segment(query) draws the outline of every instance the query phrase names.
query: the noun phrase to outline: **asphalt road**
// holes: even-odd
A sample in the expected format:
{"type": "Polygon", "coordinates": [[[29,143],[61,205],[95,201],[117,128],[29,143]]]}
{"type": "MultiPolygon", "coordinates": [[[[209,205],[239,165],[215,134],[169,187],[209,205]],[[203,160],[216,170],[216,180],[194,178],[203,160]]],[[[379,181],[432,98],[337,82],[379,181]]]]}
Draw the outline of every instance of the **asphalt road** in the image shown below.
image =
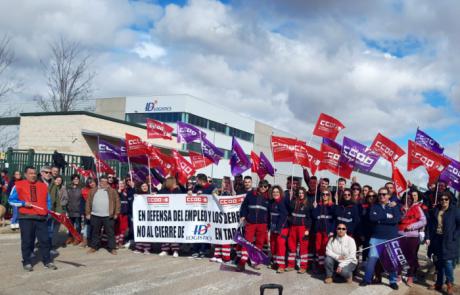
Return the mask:
{"type": "MultiPolygon", "coordinates": [[[[260,285],[268,283],[277,283],[284,286],[284,294],[340,294],[367,295],[406,294],[409,290],[403,283],[400,290],[396,292],[384,285],[374,285],[366,287],[359,287],[357,282],[351,284],[337,283],[330,285],[325,285],[320,278],[313,277],[309,274],[300,275],[295,272],[277,274],[273,271],[265,268],[260,271],[254,271],[249,268],[246,273],[238,273],[229,268],[204,260],[197,260],[186,257],[175,258],[152,255],[135,254],[129,250],[121,249],[116,257],[103,250],[93,254],[86,254],[86,249],[74,246],[59,249],[60,255],[54,259],[59,269],[54,271],[45,269],[41,263],[36,264],[32,273],[23,272],[20,260],[20,247],[19,234],[15,234],[0,234],[0,294],[139,294],[259,294],[260,285]]],[[[436,294],[426,291],[422,286],[412,290],[411,294],[436,294]]],[[[277,294],[272,291],[264,294],[277,294]]]]}

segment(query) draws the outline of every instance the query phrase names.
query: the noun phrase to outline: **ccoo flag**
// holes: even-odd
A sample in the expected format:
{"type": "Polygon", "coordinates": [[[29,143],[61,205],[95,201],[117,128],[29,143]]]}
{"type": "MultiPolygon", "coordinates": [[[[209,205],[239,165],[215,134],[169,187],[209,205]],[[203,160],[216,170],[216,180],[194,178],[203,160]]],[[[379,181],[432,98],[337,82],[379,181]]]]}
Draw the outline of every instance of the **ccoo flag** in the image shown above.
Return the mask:
{"type": "Polygon", "coordinates": [[[405,154],[404,150],[395,143],[380,133],[379,132],[371,146],[370,149],[374,151],[380,155],[385,159],[391,162],[396,162],[401,157],[405,154]]]}
{"type": "Polygon", "coordinates": [[[206,134],[196,127],[190,124],[178,121],[177,124],[177,142],[182,143],[189,143],[194,141],[200,139],[200,137],[206,136],[206,134]]]}
{"type": "Polygon", "coordinates": [[[199,169],[204,168],[212,164],[213,162],[209,159],[201,154],[191,151],[189,151],[189,155],[190,161],[192,164],[195,170],[199,169]]]}
{"type": "Polygon", "coordinates": [[[435,183],[445,168],[450,164],[451,160],[428,149],[410,140],[409,139],[408,148],[408,155],[407,170],[411,171],[421,166],[425,167],[429,175],[429,183],[435,183]]]}
{"type": "Polygon", "coordinates": [[[147,138],[152,139],[159,138],[172,140],[172,133],[174,129],[174,128],[165,123],[155,120],[151,119],[147,119],[147,138]]]}
{"type": "Polygon", "coordinates": [[[362,171],[370,172],[377,162],[379,158],[379,155],[369,150],[368,150],[366,146],[347,137],[344,137],[341,152],[341,156],[340,161],[347,163],[356,168],[362,171]]]}
{"type": "Polygon", "coordinates": [[[260,152],[260,159],[258,173],[258,174],[261,180],[262,179],[268,174],[272,176],[274,176],[275,172],[275,169],[274,168],[267,157],[265,155],[263,152],[260,152]]]}
{"type": "Polygon", "coordinates": [[[229,163],[230,161],[231,172],[233,176],[240,174],[251,168],[251,164],[248,158],[244,152],[242,148],[234,136],[232,139],[232,148],[231,155],[229,163]]]}
{"type": "Polygon", "coordinates": [[[334,140],[337,136],[340,131],[341,130],[345,128],[345,126],[338,120],[333,117],[323,113],[321,113],[319,117],[313,132],[313,134],[322,137],[328,138],[334,140]]]}
{"type": "Polygon", "coordinates": [[[172,157],[175,159],[179,182],[183,184],[186,184],[188,179],[195,174],[195,170],[192,164],[185,159],[180,153],[173,149],[172,153],[172,157]]]}
{"type": "Polygon", "coordinates": [[[295,139],[284,137],[276,136],[272,136],[271,141],[273,156],[275,162],[294,162],[296,159],[295,152],[296,148],[297,140],[295,139]]]}
{"type": "Polygon", "coordinates": [[[449,186],[453,188],[458,191],[460,191],[460,162],[457,161],[449,158],[451,162],[447,167],[441,174],[439,179],[446,182],[448,186],[449,186]]]}
{"type": "Polygon", "coordinates": [[[443,154],[444,148],[436,141],[426,133],[418,128],[417,129],[417,130],[415,138],[415,142],[434,152],[439,154],[443,154]]]}
{"type": "Polygon", "coordinates": [[[98,147],[99,155],[100,159],[105,160],[116,160],[121,161],[121,148],[114,145],[102,139],[101,139],[99,140],[98,141],[98,147]]]}
{"type": "Polygon", "coordinates": [[[133,157],[137,156],[146,155],[148,151],[147,150],[147,145],[142,141],[140,137],[127,133],[125,134],[125,138],[127,153],[128,157],[133,157]]]}
{"type": "Polygon", "coordinates": [[[256,173],[258,172],[260,164],[260,159],[258,155],[253,151],[251,151],[251,156],[250,154],[251,160],[251,172],[256,173]]]}
{"type": "Polygon", "coordinates": [[[399,196],[406,191],[408,187],[407,182],[403,175],[393,162],[392,164],[392,179],[395,186],[396,192],[399,196]]]}
{"type": "Polygon", "coordinates": [[[218,148],[206,138],[206,134],[205,136],[204,132],[201,138],[201,142],[203,155],[211,160],[214,164],[218,164],[220,159],[224,157],[224,152],[218,148]]]}

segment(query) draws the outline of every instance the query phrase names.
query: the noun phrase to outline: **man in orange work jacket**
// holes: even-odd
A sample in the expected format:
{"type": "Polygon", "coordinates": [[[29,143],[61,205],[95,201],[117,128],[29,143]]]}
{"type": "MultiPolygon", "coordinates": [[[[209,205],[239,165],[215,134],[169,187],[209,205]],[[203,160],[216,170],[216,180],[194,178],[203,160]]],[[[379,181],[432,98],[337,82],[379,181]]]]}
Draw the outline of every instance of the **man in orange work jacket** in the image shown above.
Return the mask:
{"type": "Polygon", "coordinates": [[[19,208],[19,223],[21,230],[21,241],[22,261],[24,270],[29,271],[33,271],[31,255],[33,254],[35,239],[39,241],[39,249],[45,268],[54,270],[58,268],[51,262],[50,249],[50,245],[48,237],[47,219],[48,215],[47,209],[51,208],[51,199],[48,191],[48,187],[43,183],[37,181],[36,169],[30,166],[25,168],[25,180],[17,181],[10,194],[9,199],[9,204],[19,208]]]}

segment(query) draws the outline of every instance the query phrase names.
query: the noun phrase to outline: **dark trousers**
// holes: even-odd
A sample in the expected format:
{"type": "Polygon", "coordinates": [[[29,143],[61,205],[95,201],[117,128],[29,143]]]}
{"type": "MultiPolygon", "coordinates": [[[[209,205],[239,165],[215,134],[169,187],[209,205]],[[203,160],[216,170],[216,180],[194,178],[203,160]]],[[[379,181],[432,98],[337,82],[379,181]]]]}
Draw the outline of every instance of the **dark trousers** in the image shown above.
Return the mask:
{"type": "Polygon", "coordinates": [[[100,244],[101,236],[101,232],[102,226],[108,238],[107,247],[109,251],[113,250],[116,248],[114,232],[114,219],[107,217],[102,217],[91,215],[91,232],[92,230],[91,237],[91,248],[98,249],[100,244]]]}
{"type": "Polygon", "coordinates": [[[42,259],[42,260],[45,265],[51,262],[50,251],[50,242],[48,236],[48,228],[46,219],[41,220],[29,219],[19,219],[19,223],[21,230],[20,232],[21,236],[21,248],[23,261],[23,265],[31,264],[31,256],[33,252],[36,237],[39,243],[39,249],[42,259]]]}

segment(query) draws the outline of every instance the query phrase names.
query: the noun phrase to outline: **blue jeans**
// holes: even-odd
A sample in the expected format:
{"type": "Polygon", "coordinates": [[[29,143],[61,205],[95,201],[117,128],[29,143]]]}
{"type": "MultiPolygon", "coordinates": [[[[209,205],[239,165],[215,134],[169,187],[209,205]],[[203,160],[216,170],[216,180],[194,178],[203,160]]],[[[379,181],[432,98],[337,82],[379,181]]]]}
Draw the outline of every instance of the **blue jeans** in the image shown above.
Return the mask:
{"type": "Polygon", "coordinates": [[[436,285],[440,286],[444,284],[444,276],[445,274],[447,284],[448,283],[453,283],[454,281],[454,277],[453,273],[454,267],[454,260],[441,260],[443,259],[436,261],[435,266],[436,266],[437,274],[436,285]]]}
{"type": "MultiPolygon", "coordinates": [[[[376,247],[371,247],[369,252],[369,256],[366,267],[365,271],[364,282],[369,283],[369,285],[372,281],[372,278],[374,274],[375,266],[379,258],[379,255],[376,247]]],[[[383,239],[371,238],[369,242],[371,246],[383,243],[387,240],[383,239]]],[[[397,273],[395,272],[390,272],[389,274],[389,278],[390,284],[395,283],[397,283],[397,273]]]]}
{"type": "Polygon", "coordinates": [[[13,209],[13,214],[11,220],[11,224],[18,224],[18,207],[14,206],[12,207],[13,209]]]}

